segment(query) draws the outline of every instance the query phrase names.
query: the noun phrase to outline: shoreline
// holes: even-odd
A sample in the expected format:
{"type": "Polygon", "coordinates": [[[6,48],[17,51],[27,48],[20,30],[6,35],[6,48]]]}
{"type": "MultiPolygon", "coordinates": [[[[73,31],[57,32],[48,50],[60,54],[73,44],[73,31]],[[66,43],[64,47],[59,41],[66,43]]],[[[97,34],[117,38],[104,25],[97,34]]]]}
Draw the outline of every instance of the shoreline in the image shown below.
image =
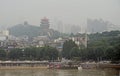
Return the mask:
{"type": "Polygon", "coordinates": [[[103,63],[105,64],[91,63],[82,63],[78,65],[74,64],[71,65],[67,64],[64,63],[64,64],[60,62],[49,63],[48,61],[0,61],[0,70],[3,69],[78,69],[79,65],[80,67],[81,65],[82,69],[100,69],[111,68],[120,70],[120,64],[109,64],[103,63]]]}
{"type": "Polygon", "coordinates": [[[28,66],[2,66],[1,65],[0,70],[16,70],[16,69],[20,70],[18,69],[22,70],[25,69],[23,70],[36,69],[48,69],[48,67],[46,66],[36,66],[32,67],[28,66]]]}

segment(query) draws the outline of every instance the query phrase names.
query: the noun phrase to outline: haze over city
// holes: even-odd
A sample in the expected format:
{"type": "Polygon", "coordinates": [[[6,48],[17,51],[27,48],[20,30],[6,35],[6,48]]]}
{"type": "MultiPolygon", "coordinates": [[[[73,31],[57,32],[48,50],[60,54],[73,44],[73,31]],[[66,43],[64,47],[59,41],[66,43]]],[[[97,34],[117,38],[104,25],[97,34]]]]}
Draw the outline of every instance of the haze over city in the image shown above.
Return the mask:
{"type": "MultiPolygon", "coordinates": [[[[120,1],[118,0],[0,0],[0,26],[3,27],[10,27],[17,24],[22,23],[25,21],[27,21],[31,24],[39,26],[40,24],[40,19],[44,17],[44,16],[50,19],[50,23],[53,24],[56,20],[60,21],[64,24],[70,24],[82,26],[86,26],[86,24],[87,18],[94,19],[100,19],[100,18],[106,21],[109,21],[114,24],[119,25],[120,25],[120,5],[120,1]]],[[[54,26],[52,25],[50,26],[54,28],[54,26]]]]}
{"type": "Polygon", "coordinates": [[[120,76],[120,0],[0,0],[0,76],[120,76]]]}

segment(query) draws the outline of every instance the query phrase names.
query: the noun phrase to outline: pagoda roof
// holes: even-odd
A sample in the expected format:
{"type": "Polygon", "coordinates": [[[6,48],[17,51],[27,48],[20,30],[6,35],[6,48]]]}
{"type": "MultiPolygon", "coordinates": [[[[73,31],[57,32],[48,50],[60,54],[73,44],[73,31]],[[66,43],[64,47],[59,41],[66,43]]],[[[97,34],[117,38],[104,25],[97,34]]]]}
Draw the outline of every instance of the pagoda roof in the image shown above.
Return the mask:
{"type": "Polygon", "coordinates": [[[48,21],[49,19],[45,17],[42,19],[40,20],[42,21],[48,21]]]}

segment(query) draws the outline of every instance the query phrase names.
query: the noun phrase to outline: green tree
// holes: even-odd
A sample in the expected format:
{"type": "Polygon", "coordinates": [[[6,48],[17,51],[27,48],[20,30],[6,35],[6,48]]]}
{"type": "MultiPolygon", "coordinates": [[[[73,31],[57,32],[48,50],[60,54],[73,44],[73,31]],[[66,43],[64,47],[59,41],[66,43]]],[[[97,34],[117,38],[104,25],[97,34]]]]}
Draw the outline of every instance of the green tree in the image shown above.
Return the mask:
{"type": "Polygon", "coordinates": [[[59,53],[57,49],[52,47],[46,46],[45,47],[37,48],[36,52],[36,56],[37,60],[51,60],[49,61],[54,60],[52,61],[57,60],[58,56],[59,53]]]}
{"type": "Polygon", "coordinates": [[[30,47],[32,48],[25,48],[23,52],[23,57],[24,55],[25,59],[30,60],[35,60],[36,58],[36,48],[34,47],[30,47]]]}
{"type": "Polygon", "coordinates": [[[57,49],[52,47],[47,46],[45,47],[44,48],[45,54],[45,58],[48,60],[53,60],[53,61],[57,59],[58,57],[59,52],[58,51],[57,49]]]}
{"type": "Polygon", "coordinates": [[[113,60],[118,61],[120,61],[120,43],[114,47],[114,52],[113,52],[115,56],[114,55],[113,60]]]}
{"type": "Polygon", "coordinates": [[[76,43],[71,40],[67,40],[69,41],[65,41],[63,45],[63,47],[62,56],[68,59],[70,59],[70,52],[72,49],[73,48],[78,46],[75,44],[76,43]]]}
{"type": "Polygon", "coordinates": [[[70,58],[72,59],[79,60],[80,58],[80,51],[78,47],[73,47],[70,52],[70,58]]]}
{"type": "Polygon", "coordinates": [[[0,60],[5,60],[6,58],[6,54],[5,50],[0,49],[0,60]]]}
{"type": "Polygon", "coordinates": [[[115,56],[114,49],[113,47],[109,47],[106,51],[105,55],[107,59],[108,60],[112,61],[114,56],[115,56]]]}
{"type": "Polygon", "coordinates": [[[10,50],[10,52],[8,54],[9,59],[12,60],[20,60],[23,55],[22,50],[17,48],[10,50]]]}
{"type": "Polygon", "coordinates": [[[36,59],[39,60],[43,60],[43,58],[45,54],[44,55],[44,51],[43,47],[39,47],[38,49],[37,47],[36,54],[36,59]]]}

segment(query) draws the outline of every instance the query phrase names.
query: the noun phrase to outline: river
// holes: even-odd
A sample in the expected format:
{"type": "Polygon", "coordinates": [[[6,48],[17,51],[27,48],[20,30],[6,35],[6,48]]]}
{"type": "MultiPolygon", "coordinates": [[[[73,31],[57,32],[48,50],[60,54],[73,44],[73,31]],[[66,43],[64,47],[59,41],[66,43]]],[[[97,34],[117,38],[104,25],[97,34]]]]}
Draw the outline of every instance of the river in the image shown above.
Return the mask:
{"type": "Polygon", "coordinates": [[[89,70],[91,69],[87,70],[89,69],[77,70],[64,70],[50,69],[34,69],[30,70],[26,69],[28,70],[0,70],[0,76],[119,76],[119,72],[115,70],[110,69],[102,70],[89,70]]]}

